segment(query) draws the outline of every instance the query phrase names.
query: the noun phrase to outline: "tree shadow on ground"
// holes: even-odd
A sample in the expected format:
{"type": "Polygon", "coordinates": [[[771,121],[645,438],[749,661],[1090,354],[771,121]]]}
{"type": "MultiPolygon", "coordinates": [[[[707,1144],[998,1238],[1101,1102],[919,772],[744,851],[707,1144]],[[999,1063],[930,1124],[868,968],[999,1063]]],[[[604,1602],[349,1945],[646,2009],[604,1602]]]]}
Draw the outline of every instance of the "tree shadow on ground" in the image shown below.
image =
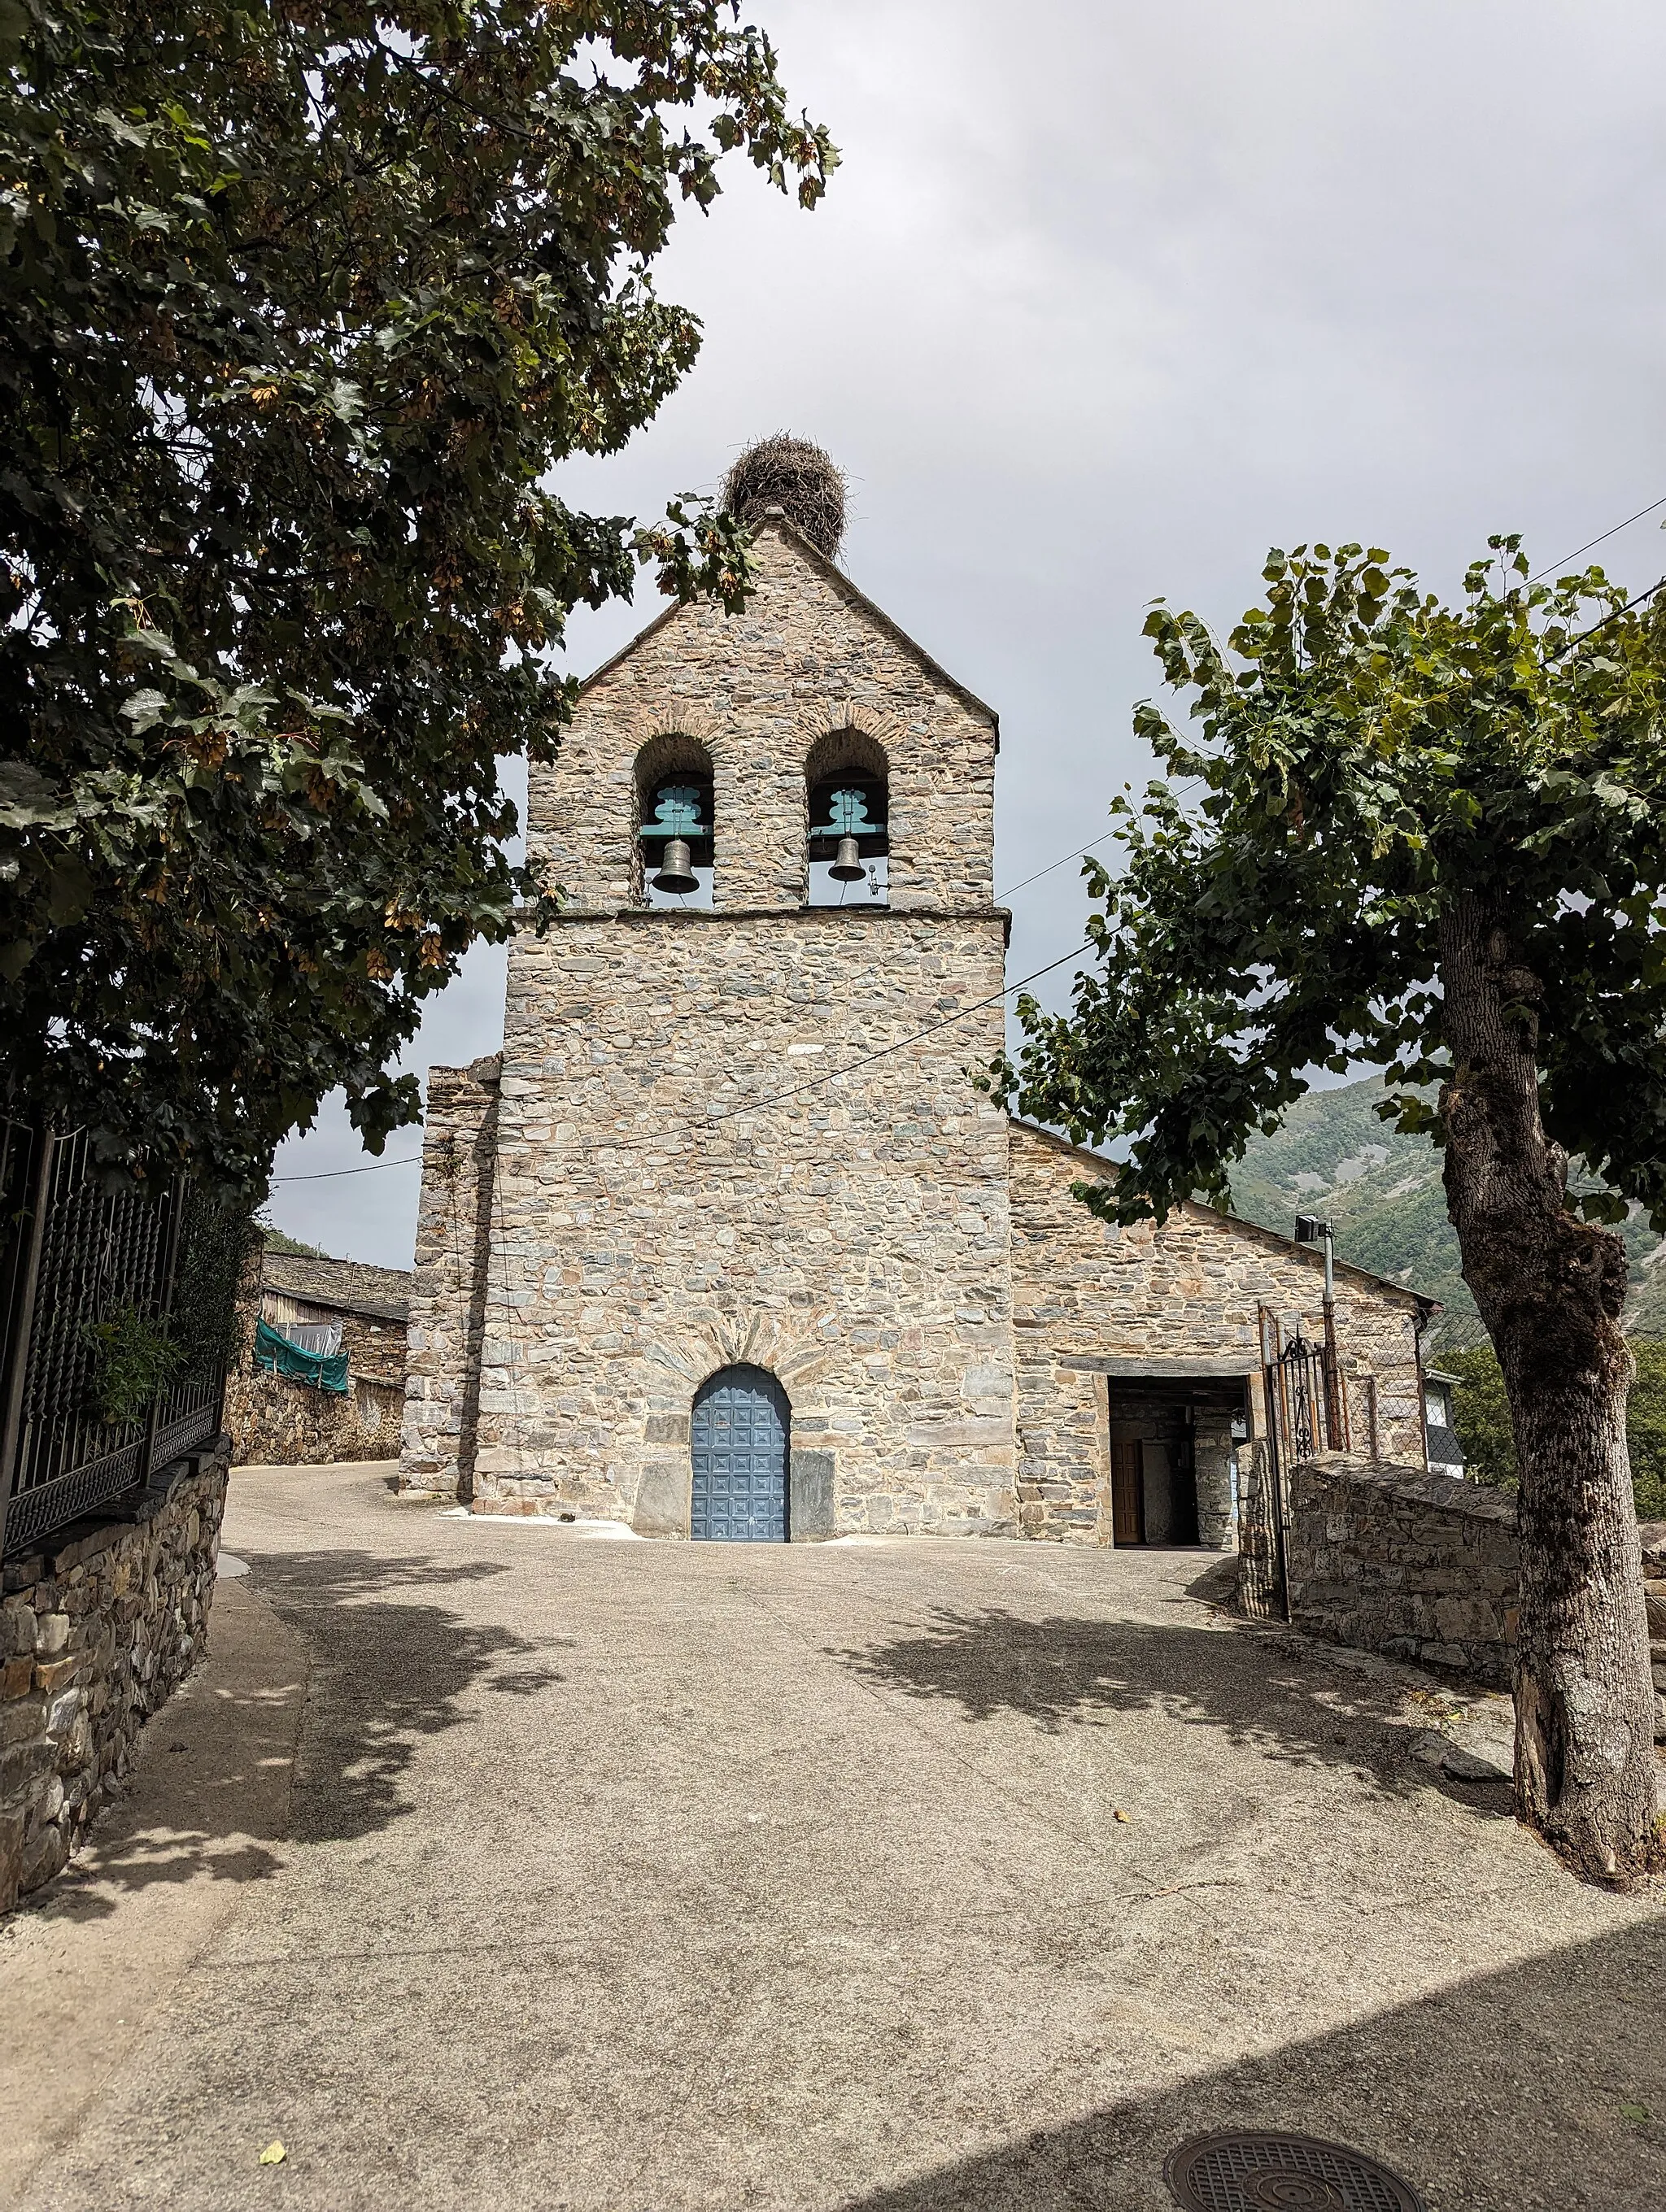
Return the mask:
{"type": "MultiPolygon", "coordinates": [[[[1211,2068],[1065,2123],[1015,2135],[972,2154],[842,2201],[842,2212],[1156,2212],[1174,2203],[1163,2179],[1164,2160],[1189,2137],[1220,2130],[1288,2130],[1343,2142],[1383,2163],[1418,2190],[1427,2212],[1655,2212],[1666,2144],[1666,1932],[1657,1911],[1619,1929],[1371,2014],[1331,2033],[1304,2038],[1293,2019],[1278,2047],[1211,2068]]],[[[1170,2070],[1187,2073],[1184,2047],[1170,2052],[1170,2070]]],[[[1350,2203],[1388,2209],[1386,2197],[1362,2194],[1350,2203]]],[[[1223,2209],[1252,2201],[1236,2193],[1216,2199],[1223,2209]]]]}
{"type": "Polygon", "coordinates": [[[335,1549],[322,1551],[287,1551],[274,1554],[247,1553],[261,1594],[281,1607],[285,1597],[301,1599],[313,1588],[330,1603],[350,1602],[356,1598],[377,1596],[392,1588],[443,1588],[488,1581],[515,1571],[508,1563],[483,1559],[443,1559],[420,1553],[393,1555],[363,1550],[335,1549]]]}
{"type": "Polygon", "coordinates": [[[1031,1618],[1007,1610],[938,1608],[916,1626],[864,1649],[830,1652],[870,1685],[957,1710],[970,1722],[982,1723],[1016,1715],[1050,1735],[1074,1727],[1110,1726],[1122,1716],[1158,1714],[1183,1726],[1219,1730],[1235,1745],[1296,1765],[1345,1767],[1376,1791],[1393,1794],[1432,1785],[1484,1814],[1508,1817],[1508,1786],[1501,1783],[1451,1783],[1415,1762],[1413,1751],[1437,1718],[1387,1666],[1362,1671],[1345,1656],[1272,1625],[1221,1627],[1062,1615],[1031,1618]]]}
{"type": "Polygon", "coordinates": [[[501,1562],[395,1556],[342,1549],[252,1556],[251,1580],[240,1585],[270,1603],[308,1645],[313,1680],[295,1759],[293,1791],[262,1789],[264,1774],[291,1761],[298,1684],[228,1695],[213,1676],[214,1627],[202,1692],[214,1717],[168,1705],[146,1724],[137,1767],[110,1790],[88,1849],[39,1894],[38,1905],[82,1921],[113,1912],[121,1893],[198,1878],[242,1882],[268,1879],[282,1868],[281,1844],[360,1838],[417,1809],[403,1779],[424,1738],[473,1721],[472,1700],[482,1695],[531,1698],[564,1680],[548,1655],[570,1646],[570,1638],[526,1638],[498,1626],[471,1623],[439,1603],[407,1601],[399,1594],[476,1584],[514,1571],[501,1562]]]}
{"type": "Polygon", "coordinates": [[[573,1647],[570,1638],[526,1638],[497,1623],[473,1622],[436,1603],[410,1601],[401,1595],[479,1583],[515,1571],[503,1561],[436,1559],[425,1555],[387,1556],[346,1549],[292,1552],[252,1559],[257,1589],[306,1640],[312,1652],[315,1686],[336,1693],[310,1696],[296,1765],[292,1832],[302,1842],[357,1839],[416,1811],[404,1780],[423,1739],[475,1721],[472,1703],[479,1695],[533,1698],[565,1680],[547,1655],[573,1647]]]}

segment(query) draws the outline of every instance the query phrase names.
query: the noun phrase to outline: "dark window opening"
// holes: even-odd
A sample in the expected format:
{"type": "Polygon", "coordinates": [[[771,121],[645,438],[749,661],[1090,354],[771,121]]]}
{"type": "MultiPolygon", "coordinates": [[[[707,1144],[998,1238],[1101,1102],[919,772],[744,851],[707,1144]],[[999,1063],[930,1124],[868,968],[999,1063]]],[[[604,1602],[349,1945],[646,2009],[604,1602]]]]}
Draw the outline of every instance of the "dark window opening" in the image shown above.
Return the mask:
{"type": "Polygon", "coordinates": [[[709,777],[686,771],[669,773],[643,789],[638,838],[643,902],[651,907],[709,908],[713,905],[714,873],[713,787],[709,777]]]}
{"type": "Polygon", "coordinates": [[[884,905],[888,902],[889,825],[887,817],[888,790],[885,777],[848,770],[822,777],[812,785],[809,796],[808,903],[818,906],[884,905]]]}

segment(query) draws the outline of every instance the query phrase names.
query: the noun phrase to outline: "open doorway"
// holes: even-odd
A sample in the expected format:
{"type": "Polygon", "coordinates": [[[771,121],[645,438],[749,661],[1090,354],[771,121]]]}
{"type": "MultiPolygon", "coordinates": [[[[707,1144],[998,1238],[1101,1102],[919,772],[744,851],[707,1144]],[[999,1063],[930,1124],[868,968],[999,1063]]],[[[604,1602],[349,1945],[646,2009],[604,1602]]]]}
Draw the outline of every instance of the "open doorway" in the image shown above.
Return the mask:
{"type": "Polygon", "coordinates": [[[1241,1378],[1117,1376],[1107,1380],[1112,1539],[1115,1545],[1196,1546],[1230,1550],[1236,1540],[1236,1449],[1248,1435],[1246,1383],[1241,1378]]]}

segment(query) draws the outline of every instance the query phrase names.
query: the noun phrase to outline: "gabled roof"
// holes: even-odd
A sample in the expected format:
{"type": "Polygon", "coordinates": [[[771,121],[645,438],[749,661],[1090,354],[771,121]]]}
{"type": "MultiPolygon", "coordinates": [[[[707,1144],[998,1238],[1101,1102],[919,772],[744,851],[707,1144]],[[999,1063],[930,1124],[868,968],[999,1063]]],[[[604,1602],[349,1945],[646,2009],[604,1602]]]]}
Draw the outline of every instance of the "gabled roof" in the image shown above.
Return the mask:
{"type": "MultiPolygon", "coordinates": [[[[1320,1252],[1234,1213],[1227,1213],[1195,1200],[1184,1201],[1184,1211],[1215,1221],[1322,1272],[1323,1260],[1320,1252]]],[[[1400,1282],[1371,1273],[1337,1257],[1335,1261],[1335,1274],[1391,1294],[1416,1305],[1421,1321],[1440,1309],[1440,1302],[1400,1282]]],[[[1009,1122],[1060,1151],[1090,1164],[1114,1180],[1118,1164],[1085,1146],[1077,1146],[1051,1130],[1018,1115],[1008,1115],[1009,1122]]]]}
{"type": "MultiPolygon", "coordinates": [[[[989,721],[999,751],[999,714],[937,661],[800,532],[781,509],[771,509],[759,536],[772,530],[850,605],[858,610],[904,651],[918,666],[948,690],[966,708],[989,721]]],[[[578,690],[580,698],[627,659],[645,642],[684,611],[685,603],[675,602],[660,614],[581,682],[578,690]]]]}
{"type": "Polygon", "coordinates": [[[386,1268],[365,1263],[266,1249],[263,1256],[262,1287],[315,1307],[404,1324],[407,1319],[412,1271],[386,1268]]]}

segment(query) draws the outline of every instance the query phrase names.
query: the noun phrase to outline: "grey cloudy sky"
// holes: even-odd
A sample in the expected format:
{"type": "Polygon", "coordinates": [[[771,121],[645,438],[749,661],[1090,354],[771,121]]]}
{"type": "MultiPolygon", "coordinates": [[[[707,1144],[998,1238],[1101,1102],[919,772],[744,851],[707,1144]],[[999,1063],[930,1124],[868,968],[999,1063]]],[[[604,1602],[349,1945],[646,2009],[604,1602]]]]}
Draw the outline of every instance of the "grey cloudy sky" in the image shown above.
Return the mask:
{"type": "MultiPolygon", "coordinates": [[[[1006,887],[1100,832],[1110,793],[1146,766],[1128,734],[1129,705],[1156,688],[1140,623],[1158,592],[1225,623],[1253,599],[1265,548],[1315,538],[1378,543],[1446,588],[1492,530],[1523,530],[1535,562],[1553,561],[1666,491],[1664,285],[1666,10],[1639,0],[1037,0],[1021,15],[988,0],[755,0],[794,98],[830,125],[845,155],[824,206],[806,216],[737,164],[710,217],[685,217],[660,282],[705,322],[702,361],[655,424],[618,458],[568,466],[559,482],[575,503],[652,515],[678,490],[710,488],[750,436],[785,427],[825,443],[854,479],[845,565],[859,584],[1002,715],[997,884],[1006,887]]],[[[275,1187],[272,1218],[337,1254],[408,1265],[418,1176],[410,1166],[275,1187]]],[[[503,956],[483,950],[433,1008],[408,1064],[463,1060],[501,1041],[503,956]]],[[[1062,868],[1016,896],[1011,974],[1019,975],[1078,944],[1085,903],[1076,869],[1062,868]]],[[[277,1176],[315,1175],[365,1158],[333,1103],[314,1131],[282,1148],[277,1176]]],[[[658,610],[648,589],[637,605],[574,620],[570,660],[587,672],[658,610]]],[[[1612,571],[1639,588],[1666,569],[1655,516],[1602,549],[1612,571]]],[[[390,1141],[392,1158],[418,1150],[414,1130],[390,1141]]]]}

